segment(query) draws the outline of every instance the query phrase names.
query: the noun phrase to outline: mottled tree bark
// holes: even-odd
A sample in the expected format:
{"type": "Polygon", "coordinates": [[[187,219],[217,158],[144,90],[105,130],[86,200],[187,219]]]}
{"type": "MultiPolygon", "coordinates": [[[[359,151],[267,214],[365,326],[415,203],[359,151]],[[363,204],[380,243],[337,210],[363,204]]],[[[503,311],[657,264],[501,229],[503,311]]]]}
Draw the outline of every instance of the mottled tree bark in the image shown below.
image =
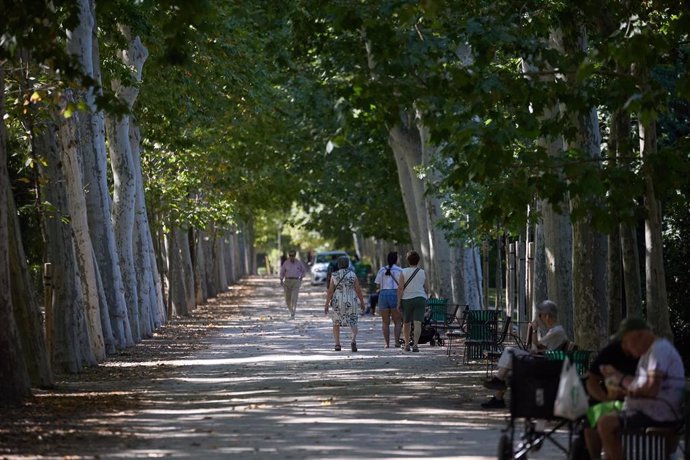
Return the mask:
{"type": "Polygon", "coordinates": [[[0,406],[19,405],[24,399],[30,395],[30,384],[29,375],[22,351],[21,344],[14,317],[10,270],[9,228],[10,222],[8,200],[10,185],[7,164],[6,135],[4,120],[5,107],[4,102],[5,92],[4,67],[0,62],[0,316],[3,320],[0,324],[0,376],[0,406]]]}

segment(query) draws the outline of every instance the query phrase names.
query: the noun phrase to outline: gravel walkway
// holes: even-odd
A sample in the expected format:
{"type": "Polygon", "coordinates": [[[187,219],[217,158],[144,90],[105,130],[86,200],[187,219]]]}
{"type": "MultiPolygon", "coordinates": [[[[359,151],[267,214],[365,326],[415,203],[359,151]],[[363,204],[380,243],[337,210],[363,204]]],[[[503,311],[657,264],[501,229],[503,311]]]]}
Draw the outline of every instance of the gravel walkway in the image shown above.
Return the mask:
{"type": "MultiPolygon", "coordinates": [[[[119,375],[118,389],[126,400],[136,394],[136,404],[105,414],[91,414],[80,421],[86,427],[101,426],[99,438],[70,436],[57,445],[34,450],[41,454],[32,456],[30,447],[21,446],[21,455],[0,455],[4,458],[51,458],[45,449],[54,449],[57,458],[125,458],[168,457],[286,459],[386,459],[390,458],[483,459],[496,458],[497,441],[508,416],[507,411],[482,411],[478,405],[488,394],[479,384],[485,374],[481,365],[463,366],[459,355],[447,356],[443,347],[420,346],[420,353],[406,353],[397,348],[384,349],[379,317],[361,317],[357,354],[349,351],[349,331],[342,331],[343,352],[334,352],[330,320],[323,315],[324,287],[303,284],[296,319],[290,321],[282,300],[282,292],[275,277],[249,277],[201,310],[194,324],[200,329],[214,328],[210,334],[201,333],[197,344],[174,343],[175,353],[110,360],[101,368],[110,377],[119,375]]],[[[548,444],[529,458],[540,459],[564,459],[564,455],[548,444]]],[[[99,391],[99,385],[92,382],[88,387],[72,381],[66,386],[81,391],[99,391]]]]}

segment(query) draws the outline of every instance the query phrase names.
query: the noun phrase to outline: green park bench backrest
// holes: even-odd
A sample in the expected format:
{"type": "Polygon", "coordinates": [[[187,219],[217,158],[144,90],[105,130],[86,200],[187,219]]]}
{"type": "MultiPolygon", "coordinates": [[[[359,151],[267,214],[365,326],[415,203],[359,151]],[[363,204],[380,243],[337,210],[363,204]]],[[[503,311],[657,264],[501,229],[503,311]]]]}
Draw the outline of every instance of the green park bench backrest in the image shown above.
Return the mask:
{"type": "Polygon", "coordinates": [[[553,360],[563,361],[567,355],[571,362],[575,364],[578,375],[583,376],[587,373],[588,369],[591,352],[586,350],[575,350],[571,351],[557,350],[548,350],[544,352],[544,356],[548,359],[553,360]]]}
{"type": "Polygon", "coordinates": [[[467,340],[474,341],[493,341],[497,340],[497,333],[499,310],[469,310],[467,313],[467,340]]]}
{"type": "Polygon", "coordinates": [[[432,322],[443,323],[447,320],[447,309],[448,299],[440,298],[431,298],[427,300],[427,306],[430,311],[430,318],[432,322]]]}

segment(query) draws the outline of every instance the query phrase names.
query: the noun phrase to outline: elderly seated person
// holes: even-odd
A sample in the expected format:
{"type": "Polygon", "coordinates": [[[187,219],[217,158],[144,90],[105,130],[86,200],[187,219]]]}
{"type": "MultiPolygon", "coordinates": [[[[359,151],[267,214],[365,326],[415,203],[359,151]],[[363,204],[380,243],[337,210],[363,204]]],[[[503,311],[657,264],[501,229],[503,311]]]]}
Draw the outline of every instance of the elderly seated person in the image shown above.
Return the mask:
{"type": "Polygon", "coordinates": [[[668,339],[656,336],[649,325],[642,318],[629,317],[622,322],[616,336],[625,352],[639,359],[635,374],[631,375],[609,365],[601,366],[601,372],[606,378],[607,387],[614,387],[626,392],[622,411],[609,413],[601,417],[596,425],[607,459],[618,460],[623,458],[621,435],[621,428],[638,429],[649,427],[673,427],[679,423],[681,416],[680,411],[684,385],[684,367],[679,353],[668,339]]]}
{"type": "Polygon", "coordinates": [[[511,347],[504,350],[497,364],[497,375],[483,384],[486,388],[495,390],[494,397],[480,405],[484,408],[506,408],[504,397],[506,389],[506,379],[511,369],[513,356],[519,356],[542,352],[546,350],[555,350],[564,346],[567,342],[567,336],[563,327],[557,324],[558,313],[556,304],[550,300],[546,300],[537,305],[537,321],[529,323],[528,332],[531,336],[533,349],[529,351],[511,347]],[[539,332],[540,328],[545,331],[542,336],[539,332]]]}

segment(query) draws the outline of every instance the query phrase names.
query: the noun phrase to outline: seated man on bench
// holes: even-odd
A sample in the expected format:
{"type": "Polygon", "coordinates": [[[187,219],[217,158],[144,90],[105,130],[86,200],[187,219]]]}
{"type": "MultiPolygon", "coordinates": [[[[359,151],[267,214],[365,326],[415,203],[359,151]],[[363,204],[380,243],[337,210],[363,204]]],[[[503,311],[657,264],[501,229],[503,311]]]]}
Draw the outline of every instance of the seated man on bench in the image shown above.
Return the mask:
{"type": "Polygon", "coordinates": [[[568,343],[566,333],[563,327],[557,323],[558,314],[556,304],[550,300],[545,300],[537,306],[538,320],[529,324],[528,333],[532,335],[531,339],[535,350],[529,351],[511,347],[505,349],[502,353],[497,364],[497,375],[484,383],[485,388],[495,390],[495,396],[480,405],[484,408],[506,408],[503,397],[507,387],[505,382],[512,365],[512,359],[514,355],[525,355],[546,350],[556,350],[568,343]],[[546,332],[542,337],[538,335],[539,326],[543,326],[546,332]]]}
{"type": "Polygon", "coordinates": [[[681,417],[680,411],[684,386],[684,369],[681,357],[670,341],[664,338],[655,336],[650,326],[641,318],[629,317],[622,322],[616,336],[625,352],[639,360],[635,375],[627,375],[612,366],[602,366],[601,370],[606,379],[607,387],[619,386],[626,394],[622,411],[605,414],[598,420],[597,428],[607,459],[619,460],[623,458],[621,435],[621,428],[638,429],[650,427],[672,427],[678,424],[681,417]]]}

